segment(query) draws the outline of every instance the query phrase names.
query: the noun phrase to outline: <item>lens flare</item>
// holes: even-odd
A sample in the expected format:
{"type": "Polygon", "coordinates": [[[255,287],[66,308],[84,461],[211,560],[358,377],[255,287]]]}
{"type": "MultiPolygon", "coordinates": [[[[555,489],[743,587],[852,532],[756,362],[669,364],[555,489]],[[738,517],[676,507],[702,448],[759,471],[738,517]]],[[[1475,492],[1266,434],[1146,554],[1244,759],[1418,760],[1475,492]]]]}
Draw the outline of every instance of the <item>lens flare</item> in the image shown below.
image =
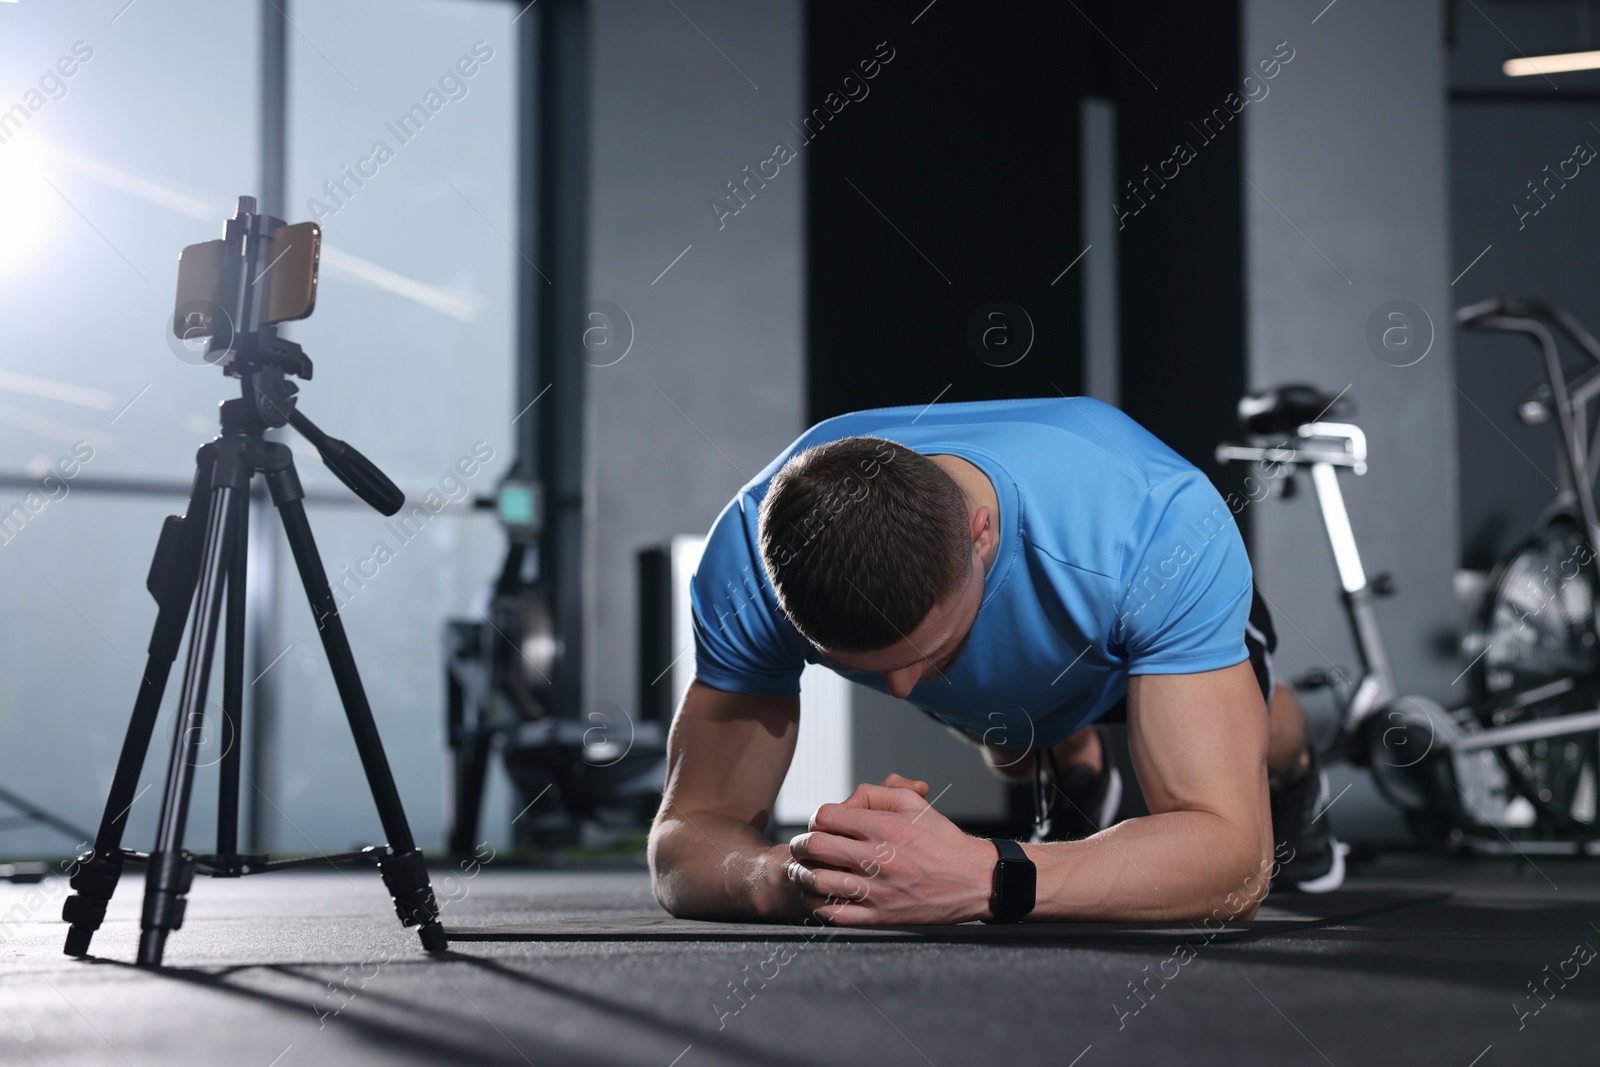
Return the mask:
{"type": "Polygon", "coordinates": [[[0,146],[0,277],[14,277],[34,264],[42,252],[46,236],[56,228],[61,207],[60,198],[47,183],[40,153],[25,134],[19,134],[0,146]]]}

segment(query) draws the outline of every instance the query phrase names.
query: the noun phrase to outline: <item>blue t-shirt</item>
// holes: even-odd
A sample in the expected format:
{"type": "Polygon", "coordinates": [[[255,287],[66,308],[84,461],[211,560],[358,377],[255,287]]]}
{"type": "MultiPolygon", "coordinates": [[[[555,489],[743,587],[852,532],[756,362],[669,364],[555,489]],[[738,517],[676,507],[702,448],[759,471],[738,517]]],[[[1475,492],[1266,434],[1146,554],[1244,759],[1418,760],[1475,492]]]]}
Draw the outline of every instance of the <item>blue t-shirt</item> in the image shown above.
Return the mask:
{"type": "Polygon", "coordinates": [[[879,674],[848,669],[825,658],[784,617],[759,555],[758,511],[771,479],[792,455],[810,446],[853,435],[887,438],[925,455],[951,454],[982,469],[997,493],[999,538],[967,649],[942,681],[918,682],[907,700],[941,721],[996,743],[1020,748],[1054,745],[1106,712],[1125,695],[1129,674],[1202,673],[1246,660],[1245,626],[1251,602],[1252,572],[1233,515],[1207,477],[1121,411],[1091,398],[1071,397],[884,408],[839,416],[812,427],[739,491],[712,527],[691,587],[697,678],[720,690],[761,695],[794,695],[806,663],[820,663],[857,682],[887,693],[879,674]]]}

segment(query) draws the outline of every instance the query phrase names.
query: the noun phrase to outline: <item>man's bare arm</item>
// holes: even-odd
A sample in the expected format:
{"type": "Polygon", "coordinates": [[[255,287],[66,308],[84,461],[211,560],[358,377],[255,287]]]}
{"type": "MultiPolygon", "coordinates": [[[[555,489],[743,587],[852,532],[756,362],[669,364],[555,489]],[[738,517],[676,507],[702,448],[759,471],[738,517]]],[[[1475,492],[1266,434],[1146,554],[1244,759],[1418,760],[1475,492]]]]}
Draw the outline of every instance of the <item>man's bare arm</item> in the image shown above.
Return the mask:
{"type": "Polygon", "coordinates": [[[1081,842],[1026,847],[1038,866],[1039,884],[1034,919],[1180,920],[1209,917],[1218,909],[1230,918],[1251,919],[1265,891],[1264,881],[1273,859],[1266,771],[1268,715],[1253,671],[1248,661],[1225,669],[1185,675],[1136,675],[1129,679],[1128,732],[1131,757],[1152,814],[1123,822],[1081,842]]]}
{"type": "Polygon", "coordinates": [[[763,833],[794,751],[798,731],[799,696],[765,697],[721,691],[697,681],[690,685],[669,734],[665,789],[648,843],[654,893],[662,906],[677,917],[768,920],[802,917],[805,913],[799,891],[785,878],[784,869],[792,857],[787,844],[771,845],[763,833]]]}
{"type": "MultiPolygon", "coordinates": [[[[1153,814],[1125,822],[1080,841],[1023,846],[1039,873],[1033,920],[1162,921],[1211,918],[1250,919],[1264,894],[1272,853],[1266,771],[1267,713],[1251,666],[1245,664],[1197,674],[1134,676],[1129,685],[1129,740],[1135,768],[1153,814]]],[[[819,807],[810,830],[790,844],[800,863],[792,873],[818,917],[848,925],[962,922],[987,916],[994,846],[966,835],[909,789],[862,785],[847,802],[819,807]]]]}

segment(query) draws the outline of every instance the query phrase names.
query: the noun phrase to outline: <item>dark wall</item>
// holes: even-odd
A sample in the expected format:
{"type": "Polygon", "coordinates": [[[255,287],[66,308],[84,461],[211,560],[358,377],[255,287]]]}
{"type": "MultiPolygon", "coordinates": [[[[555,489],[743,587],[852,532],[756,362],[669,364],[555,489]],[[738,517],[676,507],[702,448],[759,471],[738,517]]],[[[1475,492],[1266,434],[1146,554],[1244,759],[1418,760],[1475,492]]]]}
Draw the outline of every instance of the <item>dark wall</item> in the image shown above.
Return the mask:
{"type": "Polygon", "coordinates": [[[1236,85],[1238,22],[1232,7],[1166,5],[1160,19],[1143,21],[1110,3],[1070,5],[847,4],[813,0],[807,11],[807,107],[819,107],[885,41],[895,57],[869,82],[870,96],[843,106],[811,139],[808,149],[808,413],[812,420],[871,406],[1084,393],[1083,303],[1078,270],[1063,272],[1085,248],[1080,199],[1079,101],[1088,96],[1110,98],[1118,111],[1118,202],[1088,207],[1119,215],[1123,408],[1207,471],[1212,446],[1228,433],[1244,379],[1238,130],[1226,128],[1209,143],[1191,128],[1236,85]],[[1144,206],[1127,190],[1127,182],[1143,182],[1182,138],[1197,143],[1197,157],[1175,181],[1140,185],[1144,206]],[[1008,301],[1003,318],[988,318],[990,301],[1008,301]],[[1031,323],[1032,349],[1018,360],[1031,323]]]}
{"type": "MultiPolygon", "coordinates": [[[[1079,293],[1072,279],[1050,285],[1082,248],[1078,240],[1077,97],[1086,66],[1080,37],[1054,8],[936,5],[911,24],[927,1],[879,4],[816,2],[809,4],[806,106],[819,107],[876,52],[893,57],[866,86],[870,95],[845,107],[812,137],[808,165],[809,411],[813,421],[858,408],[905,404],[1021,396],[1081,391],[1079,293]],[[1008,367],[984,362],[968,343],[969,318],[994,299],[1023,307],[1034,331],[1031,352],[1008,367]]],[[[989,336],[990,361],[1007,364],[1026,342],[1027,322],[1012,310],[989,336]]]]}
{"type": "Polygon", "coordinates": [[[1219,469],[1212,458],[1216,443],[1236,436],[1235,406],[1245,387],[1243,159],[1244,131],[1227,100],[1241,101],[1240,23],[1237,4],[1164,5],[1158,19],[1142,19],[1125,5],[1119,22],[1100,23],[1129,50],[1129,63],[1111,56],[1118,109],[1119,205],[1129,212],[1119,233],[1123,409],[1207,473],[1226,491],[1239,476],[1238,467],[1219,469]],[[1165,183],[1160,173],[1172,174],[1181,144],[1194,155],[1165,183]],[[1127,188],[1132,180],[1140,197],[1127,188]]]}
{"type": "MultiPolygon", "coordinates": [[[[1511,79],[1500,72],[1501,61],[1517,53],[1496,30],[1497,25],[1528,56],[1596,48],[1595,4],[1519,4],[1481,0],[1483,18],[1468,4],[1457,8],[1450,50],[1451,225],[1457,272],[1482,252],[1482,257],[1452,288],[1458,306],[1495,294],[1542,296],[1568,309],[1593,329],[1600,328],[1600,291],[1594,283],[1600,264],[1600,165],[1582,165],[1577,178],[1539,186],[1547,202],[1542,208],[1527,186],[1556,172],[1580,143],[1600,149],[1600,71],[1511,79]]],[[[1457,341],[1462,564],[1486,570],[1531,530],[1558,482],[1553,424],[1526,427],[1514,417],[1516,402],[1526,391],[1544,381],[1536,349],[1524,338],[1463,332],[1457,341]]]]}

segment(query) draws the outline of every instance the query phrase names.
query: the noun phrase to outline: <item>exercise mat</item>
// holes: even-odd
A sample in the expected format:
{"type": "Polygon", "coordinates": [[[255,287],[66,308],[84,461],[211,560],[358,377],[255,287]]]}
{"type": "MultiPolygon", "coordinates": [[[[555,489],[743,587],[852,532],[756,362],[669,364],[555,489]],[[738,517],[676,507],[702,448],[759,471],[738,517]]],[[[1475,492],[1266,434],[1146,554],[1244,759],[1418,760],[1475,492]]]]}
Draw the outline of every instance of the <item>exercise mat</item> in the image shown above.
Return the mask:
{"type": "Polygon", "coordinates": [[[541,923],[488,926],[445,926],[446,937],[451,942],[518,941],[672,941],[755,942],[781,940],[852,942],[1004,943],[1118,942],[1123,943],[1169,943],[1173,940],[1240,941],[1291,931],[1348,922],[1399,908],[1446,899],[1452,891],[1429,888],[1362,888],[1319,895],[1273,894],[1262,904],[1254,920],[1222,922],[1216,918],[1204,922],[1123,923],[1105,922],[1035,922],[995,925],[972,923],[933,926],[835,927],[804,923],[772,924],[677,919],[661,912],[625,912],[554,919],[541,923]]]}

